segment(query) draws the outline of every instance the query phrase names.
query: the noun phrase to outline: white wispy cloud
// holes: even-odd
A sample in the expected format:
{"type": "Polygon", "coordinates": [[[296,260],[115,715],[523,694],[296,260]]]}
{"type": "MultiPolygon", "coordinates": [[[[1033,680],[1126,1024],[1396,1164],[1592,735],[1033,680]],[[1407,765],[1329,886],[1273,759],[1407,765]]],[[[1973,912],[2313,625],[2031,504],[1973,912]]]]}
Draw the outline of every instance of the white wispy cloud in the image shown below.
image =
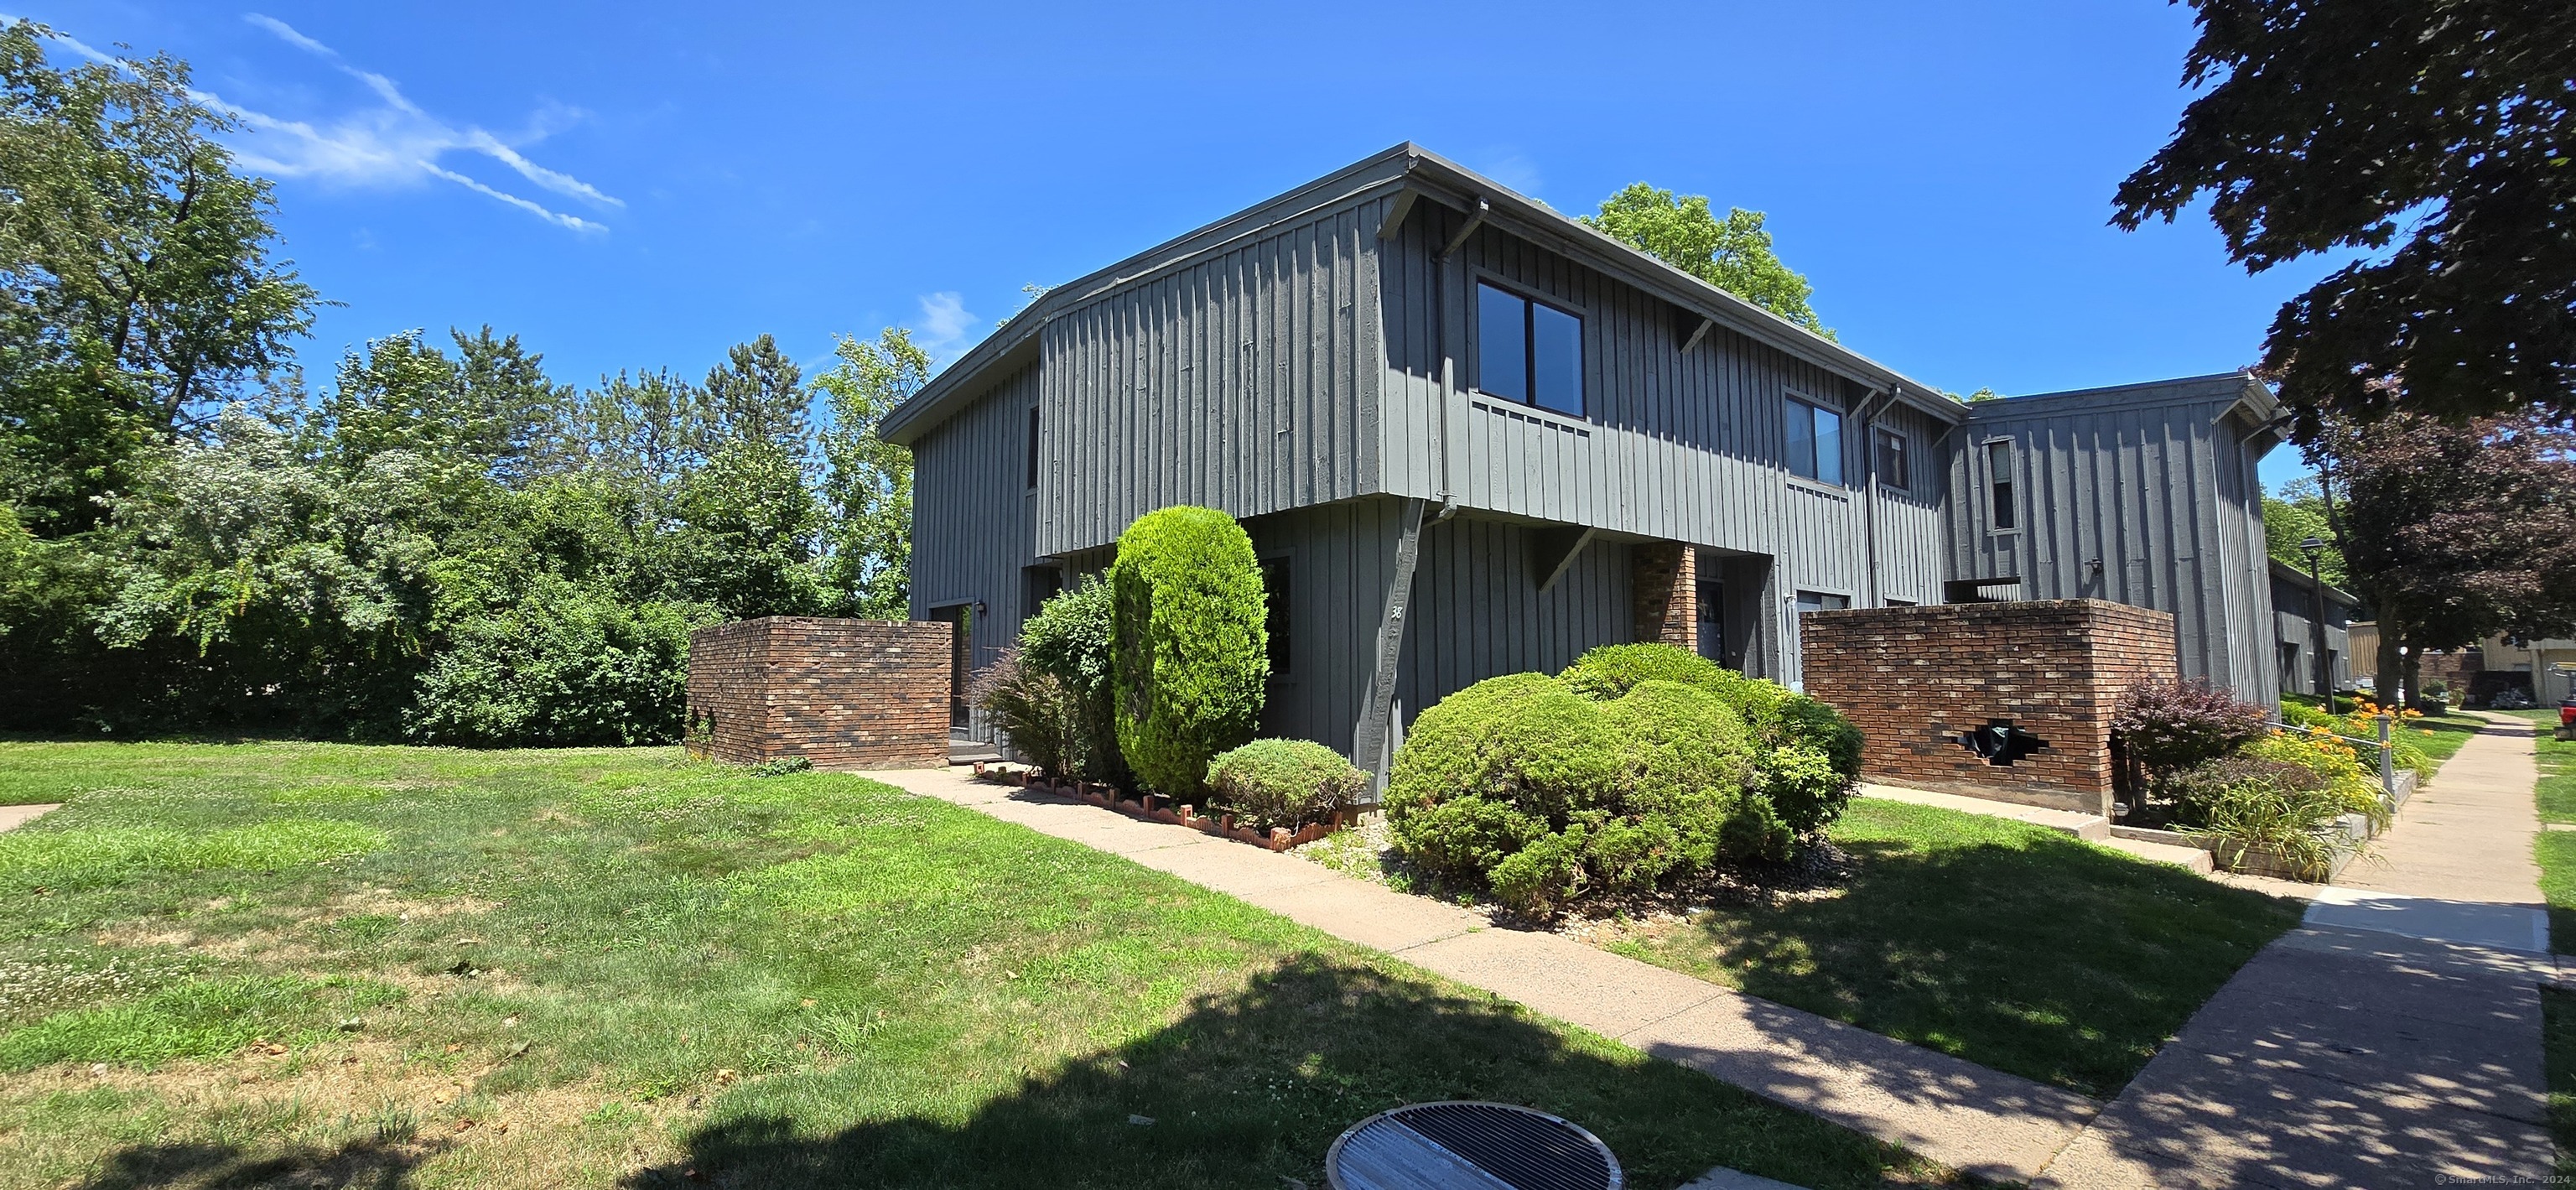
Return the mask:
{"type": "MultiPolygon", "coordinates": [[[[602,225],[485,183],[441,162],[446,155],[460,151],[487,156],[543,190],[605,207],[622,207],[624,202],[571,175],[536,164],[509,141],[479,126],[450,124],[414,103],[389,76],[356,66],[330,46],[271,16],[250,12],[243,19],[362,83],[380,101],[380,106],[353,111],[325,125],[277,118],[208,96],[268,141],[243,147],[245,163],[282,176],[314,177],[351,184],[399,184],[425,177],[448,181],[576,231],[604,231],[602,225]]],[[[545,130],[539,126],[527,139],[541,139],[545,130]]]]}
{"type": "MultiPolygon", "coordinates": [[[[250,12],[243,20],[362,83],[378,102],[321,122],[276,117],[201,89],[192,93],[202,102],[233,117],[244,131],[232,138],[236,158],[248,168],[276,177],[313,179],[352,186],[410,185],[430,180],[449,182],[577,232],[605,232],[602,224],[488,184],[443,162],[452,153],[480,154],[543,190],[605,208],[623,208],[624,202],[579,179],[530,161],[518,146],[540,140],[562,122],[560,109],[539,114],[556,118],[532,120],[529,131],[512,141],[478,126],[454,124],[433,115],[408,98],[391,77],[356,66],[330,46],[271,16],[250,12]]],[[[114,57],[56,30],[56,43],[92,61],[115,62],[114,57]]]]}
{"type": "Polygon", "coordinates": [[[920,321],[910,328],[916,333],[916,343],[941,364],[948,363],[970,346],[968,334],[981,323],[981,319],[964,307],[961,294],[953,291],[943,291],[919,296],[920,321]]]}

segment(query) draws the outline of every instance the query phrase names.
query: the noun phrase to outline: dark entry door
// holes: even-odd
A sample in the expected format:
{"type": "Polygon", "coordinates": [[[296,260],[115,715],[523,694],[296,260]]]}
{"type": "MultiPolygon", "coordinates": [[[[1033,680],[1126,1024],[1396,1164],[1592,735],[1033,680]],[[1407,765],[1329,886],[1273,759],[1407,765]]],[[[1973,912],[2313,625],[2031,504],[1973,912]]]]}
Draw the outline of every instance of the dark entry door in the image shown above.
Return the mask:
{"type": "Polygon", "coordinates": [[[1697,645],[1699,653],[1724,665],[1727,657],[1724,623],[1724,591],[1722,581],[1701,581],[1696,584],[1697,645]]]}
{"type": "Polygon", "coordinates": [[[966,730],[972,727],[968,688],[972,673],[972,640],[973,618],[972,605],[958,605],[935,610],[934,617],[953,624],[950,662],[951,674],[951,692],[950,705],[952,730],[966,730]]]}

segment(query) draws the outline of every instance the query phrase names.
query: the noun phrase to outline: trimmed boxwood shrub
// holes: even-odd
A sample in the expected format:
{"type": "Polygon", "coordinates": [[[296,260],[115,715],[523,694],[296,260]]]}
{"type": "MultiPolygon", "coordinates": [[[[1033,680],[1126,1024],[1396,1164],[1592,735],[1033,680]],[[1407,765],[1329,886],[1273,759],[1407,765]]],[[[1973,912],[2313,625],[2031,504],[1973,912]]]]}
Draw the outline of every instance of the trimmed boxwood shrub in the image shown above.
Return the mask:
{"type": "Polygon", "coordinates": [[[1215,805],[1264,830],[1281,826],[1292,828],[1329,819],[1335,812],[1349,806],[1368,785],[1369,776],[1328,746],[1309,741],[1261,738],[1225,753],[1211,761],[1205,781],[1215,805]]]}
{"type": "Polygon", "coordinates": [[[1535,673],[1493,678],[1453,694],[1420,714],[1396,759],[1386,801],[1394,843],[1419,869],[1450,884],[1487,890],[1514,909],[1541,914],[1587,894],[1649,890],[1673,877],[1705,870],[1718,859],[1784,858],[1791,836],[1765,794],[1746,787],[1754,772],[1754,738],[1741,717],[1704,689],[1661,679],[1641,680],[1621,696],[1606,701],[1584,696],[1569,682],[1535,673]]]}
{"type": "Polygon", "coordinates": [[[1768,680],[1752,678],[1685,649],[1659,642],[1601,646],[1587,652],[1560,675],[1574,689],[1596,699],[1618,699],[1643,682],[1658,680],[1682,683],[1708,692],[1741,717],[1757,741],[1758,788],[1765,792],[1783,822],[1800,835],[1820,830],[1842,814],[1859,775],[1863,740],[1860,730],[1829,705],[1768,680]]]}
{"type": "Polygon", "coordinates": [[[1249,740],[1260,716],[1268,673],[1265,598],[1251,540],[1231,516],[1214,509],[1177,505],[1140,516],[1121,536],[1111,572],[1116,739],[1128,764],[1144,785],[1166,795],[1187,798],[1200,794],[1210,759],[1249,740]]]}

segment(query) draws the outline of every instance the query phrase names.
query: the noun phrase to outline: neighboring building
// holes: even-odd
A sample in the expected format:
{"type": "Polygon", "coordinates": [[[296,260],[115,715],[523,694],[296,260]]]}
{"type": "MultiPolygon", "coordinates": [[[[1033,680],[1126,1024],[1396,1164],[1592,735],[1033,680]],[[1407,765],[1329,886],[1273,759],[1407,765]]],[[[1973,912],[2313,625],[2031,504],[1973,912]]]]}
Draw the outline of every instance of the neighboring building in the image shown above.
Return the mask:
{"type": "MultiPolygon", "coordinates": [[[[2278,559],[2270,559],[2269,566],[2276,632],[2275,641],[2279,687],[2284,693],[2319,694],[2314,621],[2312,607],[2317,601],[2317,586],[2307,573],[2278,559]]],[[[2325,645],[2329,674],[2336,690],[2351,688],[2355,670],[2355,645],[2349,629],[2360,606],[2358,598],[2330,584],[2323,585],[2325,645]]]]}
{"type": "Polygon", "coordinates": [[[2576,688],[2576,639],[2538,639],[2515,643],[2502,636],[2488,639],[2482,647],[2484,668],[2488,673],[2502,672],[2530,674],[2530,692],[2542,704],[2553,704],[2567,699],[2576,688]]]}
{"type": "Polygon", "coordinates": [[[2173,613],[2182,674],[2232,688],[2249,701],[2277,703],[2280,672],[2267,647],[2276,632],[2256,465],[2281,439],[2279,403],[2262,383],[2241,372],[1976,402],[1948,454],[1948,598],[2104,599],[2173,613]]]}
{"type": "Polygon", "coordinates": [[[2223,657],[2227,641],[2272,638],[2253,459],[2272,436],[2270,394],[2243,376],[1965,405],[1408,143],[1048,292],[885,419],[884,434],[916,452],[913,616],[960,623],[957,673],[988,664],[1039,602],[1074,575],[1107,566],[1119,533],[1141,513],[1184,502],[1228,510],[1253,536],[1273,598],[1273,676],[1263,731],[1346,745],[1364,767],[1382,768],[1411,713],[1485,676],[1560,668],[1594,645],[1652,638],[1691,647],[1747,672],[1797,683],[1800,611],[1954,601],[1984,594],[2100,595],[2189,617],[2183,671],[2221,675],[2249,696],[2271,698],[2276,672],[2223,657]],[[1985,472],[1995,441],[2012,444],[2003,484],[1985,472]],[[2088,580],[2086,559],[2112,558],[2118,582],[2088,580]],[[2081,502],[2059,473],[2084,475],[2081,502]],[[1999,506],[2029,529],[1993,524],[1999,506]]]}

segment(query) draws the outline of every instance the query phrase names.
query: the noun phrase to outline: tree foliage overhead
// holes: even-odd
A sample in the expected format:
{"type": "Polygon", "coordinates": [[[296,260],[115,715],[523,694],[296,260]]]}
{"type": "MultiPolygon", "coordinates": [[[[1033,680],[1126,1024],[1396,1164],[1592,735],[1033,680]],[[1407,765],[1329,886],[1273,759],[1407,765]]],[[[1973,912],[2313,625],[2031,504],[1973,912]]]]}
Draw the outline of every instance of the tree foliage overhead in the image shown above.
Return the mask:
{"type": "Polygon", "coordinates": [[[843,336],[836,347],[836,366],[815,380],[828,402],[833,425],[821,436],[825,467],[823,494],[833,517],[827,583],[854,616],[902,620],[909,617],[908,582],[912,512],[912,458],[908,448],[883,440],[878,431],[884,417],[928,382],[932,362],[902,328],[888,328],[874,344],[843,336]]]}
{"type": "Polygon", "coordinates": [[[2205,91],[2189,105],[2171,142],[2119,187],[2113,223],[2132,230],[2151,218],[2173,219],[2204,193],[2233,260],[2256,272],[2311,254],[2357,249],[2364,254],[2287,303],[2272,324],[2264,362],[2313,436],[2325,411],[2367,421],[2399,405],[2451,420],[2527,410],[2561,418],[2576,410],[2576,122],[2576,7],[2559,0],[2194,0],[2201,35],[2185,60],[2184,83],[2205,91]]]}
{"type": "Polygon", "coordinates": [[[50,31],[22,19],[0,30],[0,493],[32,525],[54,533],[86,529],[99,515],[93,498],[130,482],[135,455],[209,415],[243,379],[286,363],[291,339],[308,328],[316,294],[285,264],[272,260],[271,192],[267,181],[234,173],[230,154],[212,137],[232,124],[193,97],[186,64],[163,56],[57,68],[45,58],[50,31]]]}
{"type": "Polygon", "coordinates": [[[1581,221],[1797,325],[1831,340],[1836,335],[1822,324],[1808,302],[1813,288],[1804,276],[1783,265],[1775,253],[1764,213],[1734,207],[1722,221],[1715,217],[1706,196],[1683,196],[1639,182],[1604,200],[1598,213],[1581,221]]]}
{"type": "Polygon", "coordinates": [[[2262,503],[2268,556],[2306,573],[2309,563],[2301,543],[2313,536],[2325,545],[2318,553],[2317,573],[2324,582],[2339,588],[2349,588],[2350,576],[2331,519],[2312,483],[2308,483],[2303,494],[2298,485],[2285,489],[2282,498],[2265,495],[2262,503]]]}

